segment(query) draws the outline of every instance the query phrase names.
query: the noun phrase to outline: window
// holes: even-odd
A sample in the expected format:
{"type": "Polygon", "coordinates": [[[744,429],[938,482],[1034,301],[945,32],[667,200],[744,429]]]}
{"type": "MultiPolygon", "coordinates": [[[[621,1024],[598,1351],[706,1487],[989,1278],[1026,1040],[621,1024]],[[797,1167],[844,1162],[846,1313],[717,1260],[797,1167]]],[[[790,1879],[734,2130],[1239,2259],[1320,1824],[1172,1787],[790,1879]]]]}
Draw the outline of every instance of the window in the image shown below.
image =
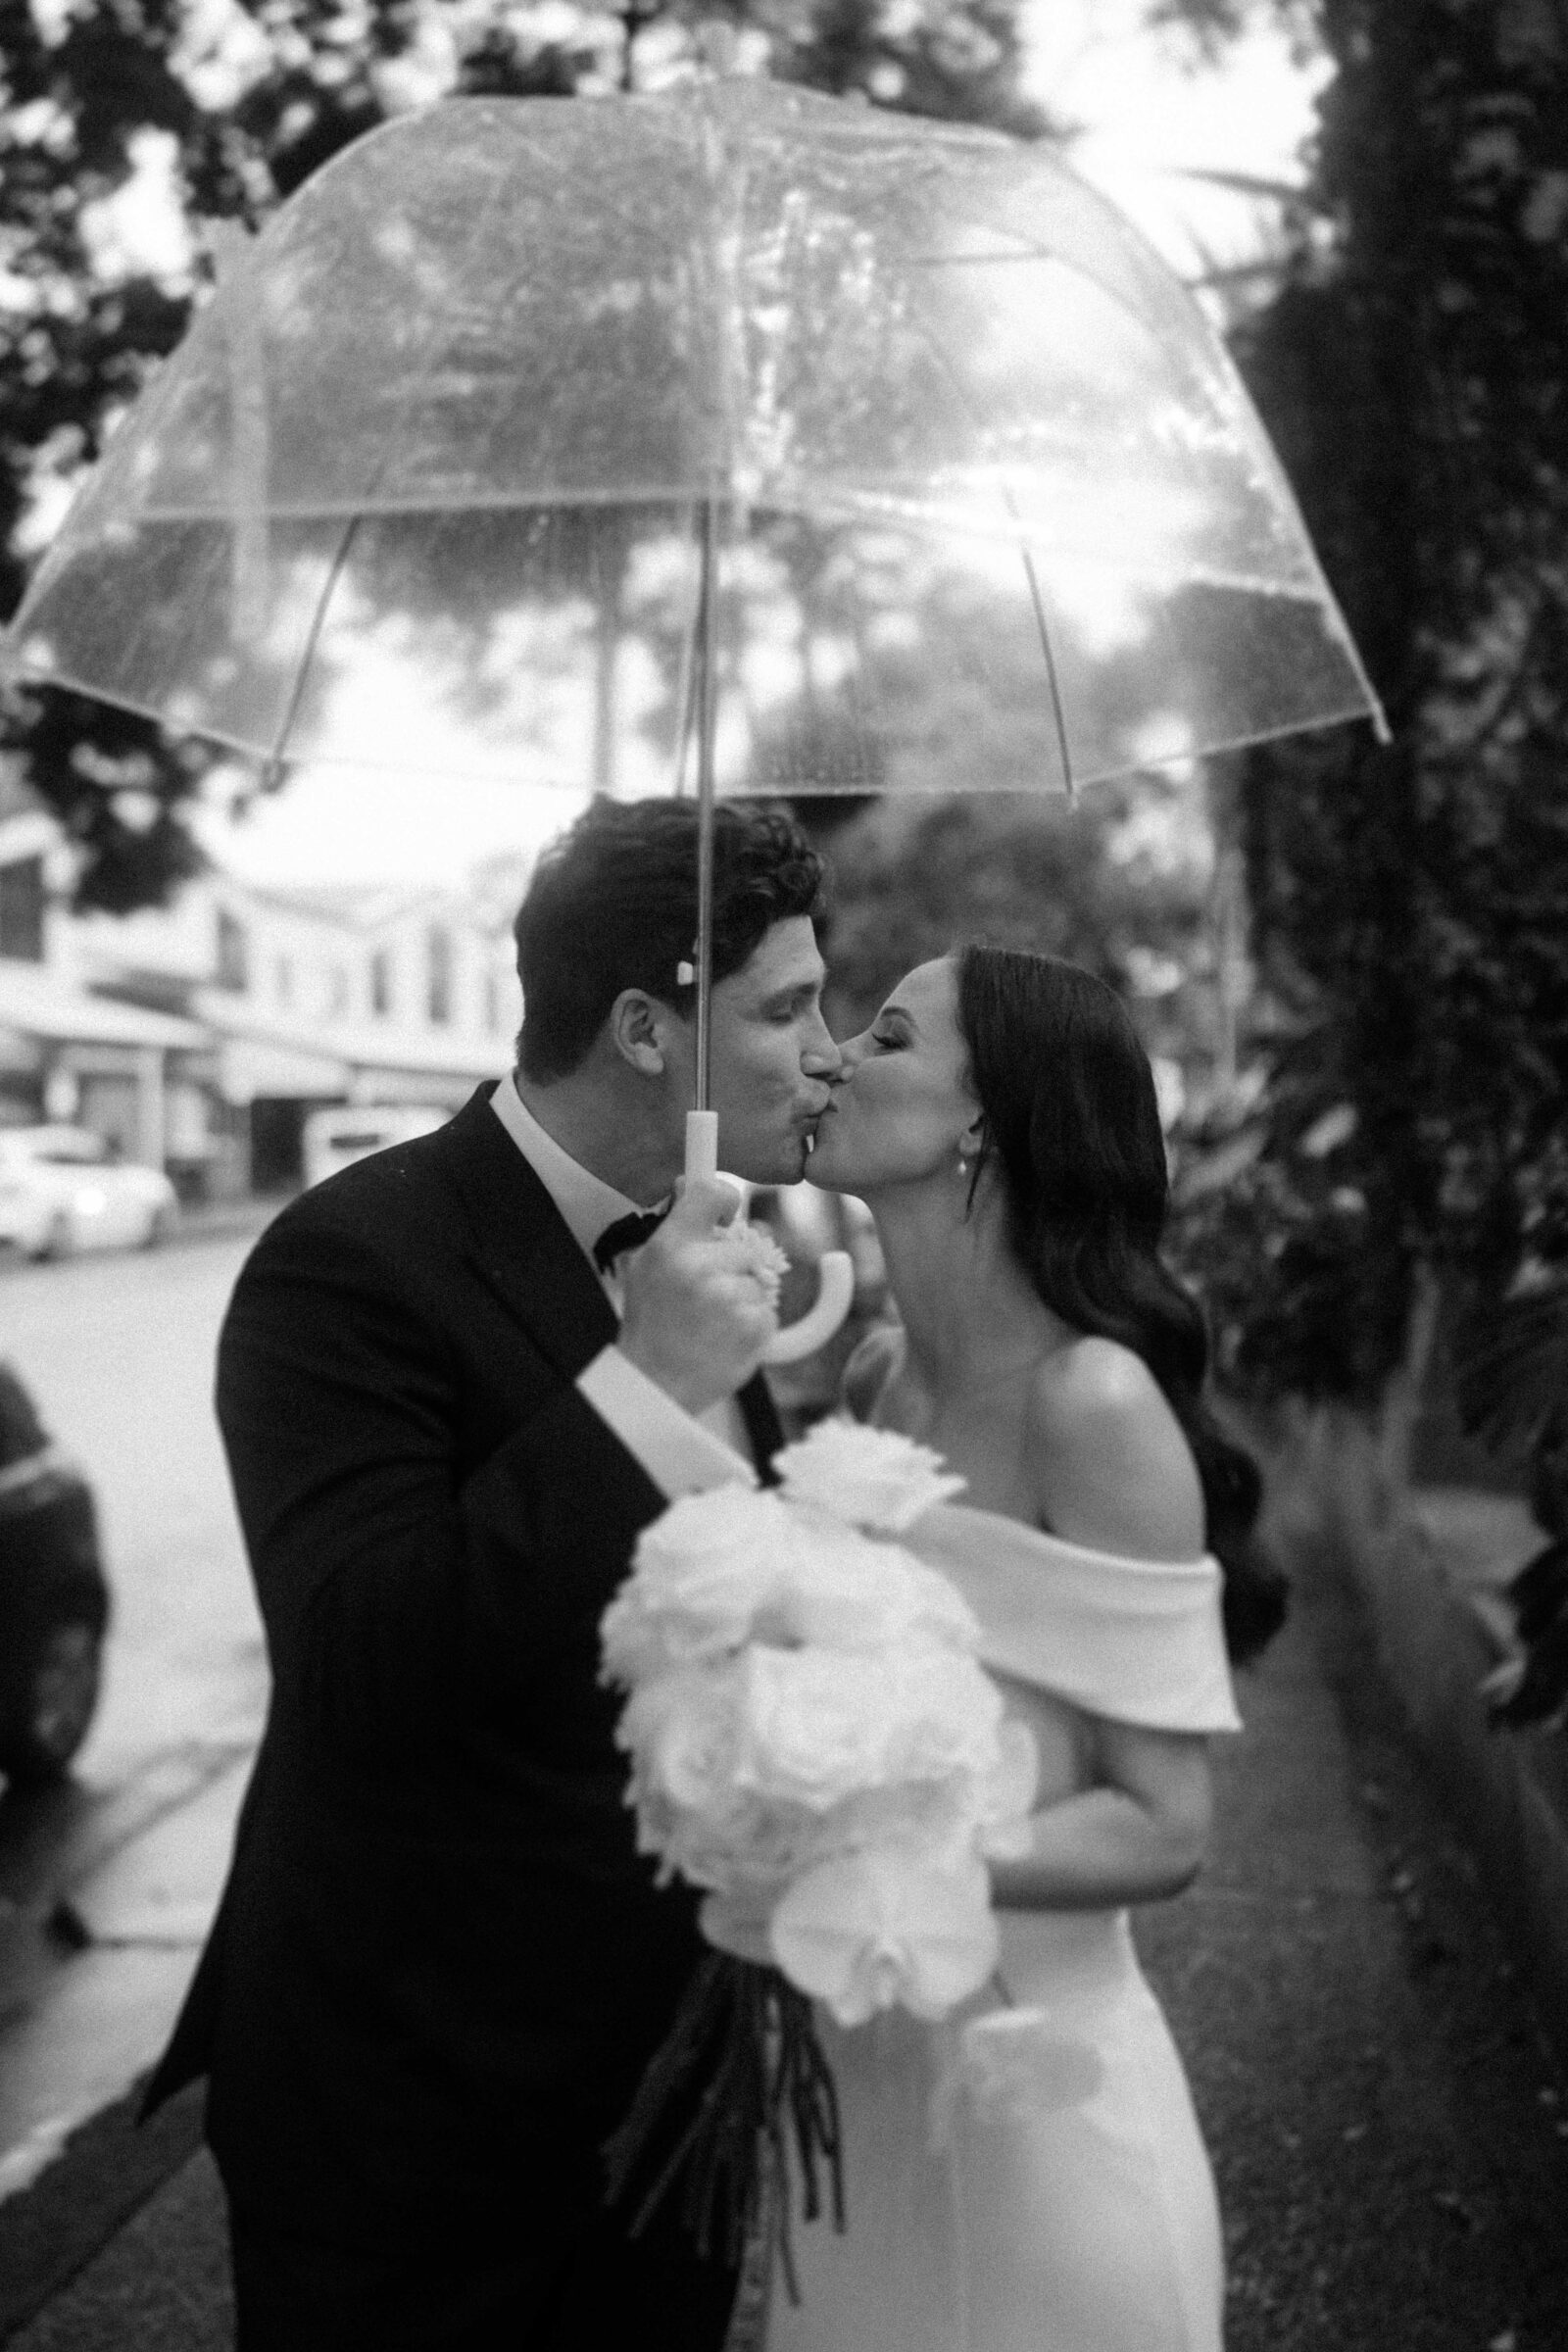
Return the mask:
{"type": "Polygon", "coordinates": [[[487,1034],[495,1034],[500,1028],[500,991],[498,977],[493,968],[485,968],[482,985],[483,1024],[487,1034]]]}
{"type": "Polygon", "coordinates": [[[326,967],[324,1001],[325,1018],[339,1020],[347,1012],[349,1002],[349,979],[346,967],[340,962],[334,961],[326,967]]]}
{"type": "Polygon", "coordinates": [[[0,957],[31,962],[43,961],[43,920],[45,897],[42,857],[38,856],[17,860],[0,868],[0,957]]]}
{"type": "Polygon", "coordinates": [[[427,935],[427,1001],[428,1018],[432,1024],[447,1025],[452,1016],[453,949],[450,934],[441,926],[432,926],[427,935]]]}
{"type": "Polygon", "coordinates": [[[217,985],[225,991],[242,992],[249,987],[249,937],[246,925],[226,909],[220,908],[217,920],[217,985]]]}
{"type": "Polygon", "coordinates": [[[291,1004],[293,993],[293,970],[291,957],[280,955],[275,960],[274,973],[274,994],[279,1005],[286,1006],[291,1004]]]}
{"type": "Polygon", "coordinates": [[[372,952],[369,962],[369,997],[372,1013],[383,1017],[391,1013],[393,1002],[393,967],[391,955],[385,948],[372,952]]]}

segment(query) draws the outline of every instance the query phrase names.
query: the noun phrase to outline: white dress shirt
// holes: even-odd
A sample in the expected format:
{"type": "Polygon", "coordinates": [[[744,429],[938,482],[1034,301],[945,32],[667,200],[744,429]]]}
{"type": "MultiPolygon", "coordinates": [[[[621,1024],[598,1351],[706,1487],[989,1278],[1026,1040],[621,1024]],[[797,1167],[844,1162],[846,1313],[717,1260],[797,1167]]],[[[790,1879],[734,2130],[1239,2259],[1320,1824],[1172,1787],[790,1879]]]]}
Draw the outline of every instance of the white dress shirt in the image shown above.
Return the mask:
{"type": "MultiPolygon", "coordinates": [[[[690,1415],[614,1346],[609,1346],[584,1369],[576,1384],[583,1396],[669,1499],[731,1483],[758,1484],[745,1446],[744,1422],[732,1397],[699,1417],[690,1415]]],[[[610,1223],[641,1206],[574,1160],[526,1108],[511,1075],[498,1083],[490,1102],[504,1128],[541,1180],[619,1316],[622,1310],[621,1285],[612,1273],[602,1272],[594,1263],[594,1245],[610,1223]]]]}

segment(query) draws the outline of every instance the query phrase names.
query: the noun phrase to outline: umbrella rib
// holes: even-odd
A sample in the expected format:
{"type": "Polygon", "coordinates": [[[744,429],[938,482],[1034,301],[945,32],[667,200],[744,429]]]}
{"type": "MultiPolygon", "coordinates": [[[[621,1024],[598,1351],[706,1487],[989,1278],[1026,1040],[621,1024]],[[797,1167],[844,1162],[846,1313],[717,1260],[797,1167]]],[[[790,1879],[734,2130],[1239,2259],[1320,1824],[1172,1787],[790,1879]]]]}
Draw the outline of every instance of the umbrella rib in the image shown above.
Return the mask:
{"type": "Polygon", "coordinates": [[[1009,267],[1026,263],[1054,263],[1062,268],[1072,267],[1065,257],[1048,246],[1020,245],[1012,252],[910,253],[901,256],[901,267],[910,270],[933,270],[943,269],[967,269],[987,267],[1009,267]]]}
{"type": "Polygon", "coordinates": [[[362,519],[358,514],[349,520],[341,536],[316,605],[307,638],[296,667],[288,704],[264,768],[264,784],[275,783],[282,771],[287,742],[299,713],[307,682],[325,620],[327,609],[339,583],[362,519]]]}
{"type": "MultiPolygon", "coordinates": [[[[1069,799],[1075,799],[1077,790],[1056,665],[1051,640],[1043,595],[1031,548],[1021,542],[1019,551],[1027,578],[1045,663],[1065,786],[1069,799]]],[[[1003,495],[1017,520],[1015,502],[1004,485],[1003,495]]]]}
{"type": "MultiPolygon", "coordinates": [[[[264,781],[274,783],[282,772],[288,740],[302,708],[306,688],[332,597],[336,591],[361,525],[392,460],[395,438],[386,435],[365,495],[346,522],[314,611],[305,644],[297,663],[287,706],[264,767],[264,781]]],[[[500,203],[500,185],[494,186],[470,222],[465,259],[475,251],[486,223],[500,203]]],[[[426,356],[405,395],[402,412],[407,416],[423,382],[427,380],[435,365],[436,337],[433,330],[426,339],[426,356]]]]}
{"type": "MultiPolygon", "coordinates": [[[[393,436],[386,435],[366,492],[348,516],[316,604],[304,646],[297,662],[287,704],[263,767],[264,784],[275,784],[283,770],[288,740],[298,717],[331,600],[336,591],[362,522],[392,459],[393,436]]],[[[433,330],[426,340],[426,356],[402,403],[405,416],[423,381],[427,379],[434,365],[435,336],[433,330]]],[[[487,203],[481,206],[469,228],[467,251],[471,252],[498,198],[494,189],[487,203]]]]}
{"type": "MultiPolygon", "coordinates": [[[[576,158],[563,158],[550,140],[535,135],[541,126],[536,122],[530,125],[525,145],[530,162],[545,164],[561,188],[579,200],[582,192],[576,158]]],[[[644,239],[649,234],[649,214],[646,207],[628,208],[600,182],[593,189],[593,202],[598,211],[612,218],[619,226],[644,239]]],[[[617,110],[636,101],[617,96],[607,102],[617,110]]],[[[689,154],[689,141],[681,138],[663,142],[664,147],[685,148],[689,154]]],[[[650,146],[660,144],[657,132],[650,146]]]]}
{"type": "MultiPolygon", "coordinates": [[[[1099,780],[1128,738],[1089,708],[1102,648],[1079,624],[1079,567],[1087,615],[1115,564],[1129,627],[1108,632],[1111,655],[1196,615],[1226,674],[1212,697],[1196,661],[1161,688],[1151,740],[1212,749],[1205,729],[1233,727],[1243,743],[1328,722],[1347,694],[1382,734],[1387,725],[1267,436],[1204,314],[1108,202],[1043,156],[966,127],[922,164],[928,126],[879,115],[877,137],[832,102],[712,84],[674,122],[660,101],[555,110],[482,100],[466,116],[433,110],[411,151],[390,123],[371,175],[305,191],[255,320],[218,300],[234,373],[276,402],[271,450],[248,455],[234,383],[224,412],[210,340],[156,389],[119,466],[25,602],[34,662],[103,661],[94,569],[149,582],[171,620],[127,629],[108,674],[161,695],[181,731],[233,740],[189,712],[236,718],[269,782],[356,731],[354,644],[384,606],[407,622],[434,614],[429,676],[468,684],[465,726],[516,728],[496,664],[539,644],[551,675],[577,656],[533,622],[531,597],[552,626],[585,578],[598,619],[602,730],[612,723],[616,638],[654,613],[651,639],[673,696],[675,790],[690,789],[693,744],[718,686],[719,647],[762,594],[743,564],[717,604],[716,544],[771,514],[848,522],[846,589],[808,579],[805,691],[841,593],[855,631],[897,592],[898,566],[878,536],[988,541],[913,566],[936,619],[952,599],[964,682],[1003,677],[981,633],[1018,583],[1002,547],[1017,549],[1034,612],[1065,791],[1099,780]],[[1227,618],[1231,591],[1258,601],[1259,644],[1323,632],[1322,660],[1275,679],[1227,618]],[[690,598],[692,502],[705,506],[706,645],[663,633],[690,598]],[[278,561],[253,582],[243,541],[275,522],[278,561]],[[264,330],[276,392],[232,331],[236,318],[264,330]],[[811,381],[818,346],[854,309],[842,353],[811,381]],[[175,395],[194,398],[195,440],[167,431],[175,395]],[[234,536],[228,598],[211,593],[228,531],[234,536]],[[1061,397],[1052,391],[1054,348],[1070,362],[1061,397]],[[631,556],[649,560],[617,614],[631,556]],[[286,499],[265,506],[264,461],[286,499]],[[312,502],[310,484],[360,491],[312,502]],[[463,517],[485,560],[468,561],[463,517]]],[[[881,654],[849,646],[829,663],[834,690],[870,710],[881,654]]],[[[1050,783],[1044,709],[1022,632],[1034,781],[1050,783]]]]}
{"type": "MultiPolygon", "coordinates": [[[[624,489],[602,484],[581,489],[551,486],[497,495],[457,497],[437,489],[422,496],[402,497],[383,513],[454,512],[552,507],[564,505],[665,504],[668,491],[637,484],[624,489]]],[[[506,204],[514,173],[501,173],[495,177],[468,229],[464,260],[456,273],[456,283],[463,285],[467,265],[478,248],[489,221],[506,204]]],[[[627,209],[601,185],[593,192],[597,212],[609,215],[623,231],[631,232],[643,247],[661,245],[657,228],[650,234],[648,212],[627,209]]],[[[562,189],[577,190],[571,165],[558,153],[553,140],[534,134],[525,140],[529,163],[544,166],[562,189]]],[[[338,511],[363,514],[369,507],[369,495],[354,503],[334,501],[269,508],[270,514],[281,519],[315,519],[338,511]]],[[[436,336],[431,331],[431,358],[417,372],[402,403],[405,416],[436,363],[436,336]]],[[[167,519],[199,519],[171,507],[157,512],[167,519]]],[[[389,433],[387,450],[371,481],[383,477],[391,456],[389,433]]],[[[579,341],[586,341],[592,329],[585,323],[576,328],[579,341]]],[[[556,373],[564,373],[564,356],[557,348],[556,373]]],[[[674,145],[689,152],[690,142],[684,131],[674,145]]]]}
{"type": "MultiPolygon", "coordinates": [[[[1084,277],[1146,332],[1154,333],[1146,305],[1156,302],[1167,327],[1174,312],[1198,326],[1210,366],[1217,362],[1228,379],[1232,368],[1218,333],[1209,322],[1192,287],[1174,270],[1163,267],[1146,240],[1099,189],[1082,180],[1073,182],[1073,202],[1079,216],[1087,215],[1096,238],[1104,238],[1129,266],[1134,283],[1129,284],[1121,269],[1110,270],[1083,250],[1081,239],[1069,237],[1065,245],[1046,242],[1041,256],[1084,277]]],[[[1002,236],[1030,233],[1009,229],[985,213],[976,223],[1002,236]]]]}
{"type": "MultiPolygon", "coordinates": [[[[358,497],[270,500],[264,510],[269,520],[307,522],[364,518],[369,515],[434,514],[439,515],[617,506],[684,506],[700,493],[696,482],[620,484],[546,485],[498,493],[401,492],[383,503],[376,501],[375,479],[387,469],[383,459],[366,491],[358,497]]],[[[214,501],[210,503],[147,503],[141,510],[144,518],[153,523],[229,522],[232,509],[214,501]]]]}
{"type": "MultiPolygon", "coordinates": [[[[1051,642],[1043,593],[1030,546],[1020,535],[1019,546],[1044,657],[1064,785],[1069,798],[1076,798],[1076,784],[1058,674],[1051,642]]],[[[940,342],[916,307],[908,318],[972,427],[981,422],[962,380],[940,342]]],[[[1021,535],[1024,528],[1023,518],[1009,484],[1004,479],[997,483],[999,496],[1021,535]]]]}

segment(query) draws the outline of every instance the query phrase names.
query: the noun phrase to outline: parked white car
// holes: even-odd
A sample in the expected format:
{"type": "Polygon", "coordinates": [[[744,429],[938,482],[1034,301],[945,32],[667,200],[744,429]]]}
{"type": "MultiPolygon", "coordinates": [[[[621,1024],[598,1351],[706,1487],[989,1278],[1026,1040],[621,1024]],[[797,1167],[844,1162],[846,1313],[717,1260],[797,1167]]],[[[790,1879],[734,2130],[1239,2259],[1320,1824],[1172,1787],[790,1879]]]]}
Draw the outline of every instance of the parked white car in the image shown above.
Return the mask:
{"type": "Polygon", "coordinates": [[[34,1258],[60,1257],[82,1250],[155,1245],[172,1233],[177,1217],[177,1199],[169,1178],[159,1169],[115,1158],[103,1139],[91,1130],[65,1125],[0,1130],[0,1244],[10,1243],[34,1258]]]}
{"type": "Polygon", "coordinates": [[[355,1106],[335,1105],[310,1112],[304,1121],[302,1141],[304,1182],[308,1188],[371,1153],[429,1133],[446,1124],[453,1114],[450,1109],[439,1105],[399,1103],[355,1106]]]}

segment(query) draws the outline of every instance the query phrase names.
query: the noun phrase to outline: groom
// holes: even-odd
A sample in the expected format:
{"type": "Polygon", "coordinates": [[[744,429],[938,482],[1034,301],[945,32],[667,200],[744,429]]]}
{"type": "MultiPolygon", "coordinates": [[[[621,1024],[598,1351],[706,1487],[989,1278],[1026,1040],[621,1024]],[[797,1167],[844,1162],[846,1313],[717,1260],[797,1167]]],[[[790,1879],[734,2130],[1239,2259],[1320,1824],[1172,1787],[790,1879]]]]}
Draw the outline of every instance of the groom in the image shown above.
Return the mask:
{"type": "MultiPolygon", "coordinates": [[[[691,803],[597,804],[540,863],[515,924],[525,1007],[518,1069],[434,1135],[375,1155],[300,1198],[267,1231],[241,1274],[220,1340],[217,1404],[270,1646],[272,1701],[219,1918],[147,2104],[208,2073],[208,2132],[229,2198],[240,2352],[585,2352],[653,2335],[694,2352],[721,2343],[735,2282],[662,2213],[635,2242],[604,2204],[601,2142],[621,2119],[700,1953],[692,1896],[660,1890],[635,1847],[611,1695],[597,1684],[597,1626],[641,1531],[676,1494],[754,1473],[779,1436],[757,1366],[773,1320],[753,1280],[730,1270],[720,1236],[734,1197],[714,1180],[691,1183],[651,1240],[615,1228],[672,1192],[692,1092],[696,818],[691,803]]],[[[711,1087],[725,1167],[765,1185],[798,1181],[839,1059],[820,1015],[819,861],[786,815],[729,805],[716,811],[711,1087]]]]}

